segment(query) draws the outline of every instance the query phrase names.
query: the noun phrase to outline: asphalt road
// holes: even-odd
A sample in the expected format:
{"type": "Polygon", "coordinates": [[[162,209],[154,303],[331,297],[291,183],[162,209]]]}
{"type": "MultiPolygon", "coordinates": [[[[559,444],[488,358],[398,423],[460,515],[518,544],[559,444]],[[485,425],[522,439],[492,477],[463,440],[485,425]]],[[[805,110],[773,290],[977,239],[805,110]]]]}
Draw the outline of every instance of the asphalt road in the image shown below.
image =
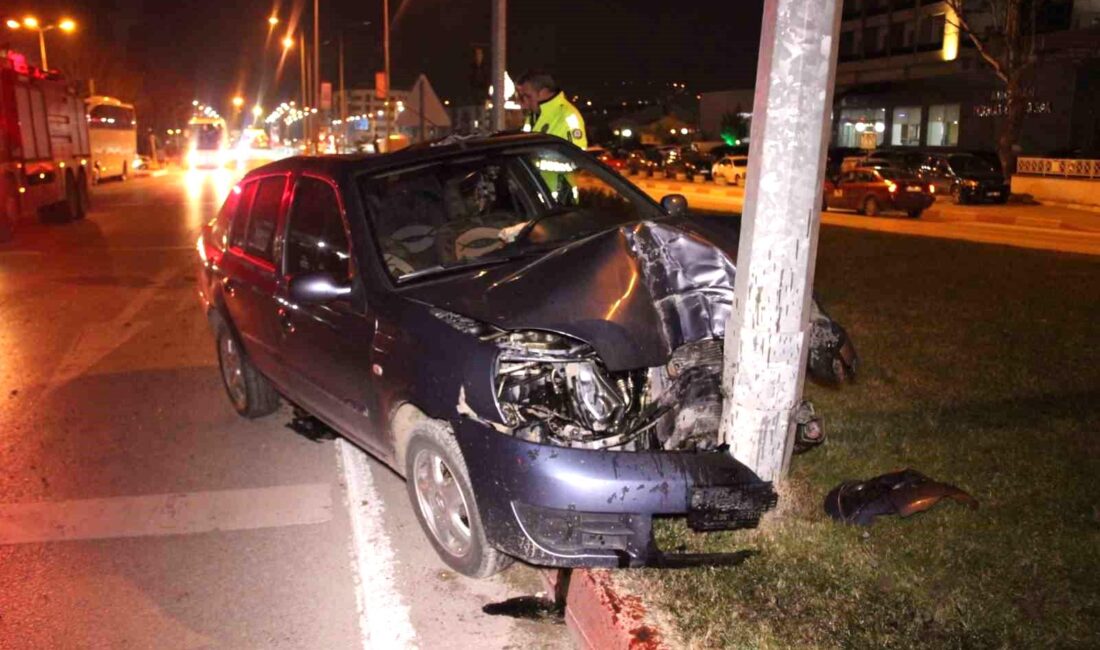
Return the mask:
{"type": "MultiPolygon", "coordinates": [[[[822,214],[822,225],[872,230],[915,236],[962,240],[1027,248],[1100,255],[1100,212],[1089,212],[1053,206],[1008,204],[955,205],[946,200],[939,200],[917,220],[912,220],[899,213],[889,213],[874,217],[865,217],[850,211],[830,210],[822,214]]],[[[693,210],[717,213],[742,212],[745,188],[702,183],[635,178],[631,179],[655,199],[674,192],[684,194],[693,210]]]]}
{"type": "Polygon", "coordinates": [[[557,622],[485,615],[483,606],[533,594],[542,588],[533,570],[520,565],[489,581],[471,581],[449,571],[436,557],[417,525],[399,477],[341,442],[309,440],[288,428],[289,410],[258,421],[242,421],[229,406],[218,376],[212,340],[198,306],[194,285],[196,229],[214,210],[234,180],[228,175],[174,173],[95,187],[91,215],[82,223],[24,228],[13,243],[0,246],[0,648],[357,648],[370,647],[489,648],[569,647],[567,630],[557,622]]]}

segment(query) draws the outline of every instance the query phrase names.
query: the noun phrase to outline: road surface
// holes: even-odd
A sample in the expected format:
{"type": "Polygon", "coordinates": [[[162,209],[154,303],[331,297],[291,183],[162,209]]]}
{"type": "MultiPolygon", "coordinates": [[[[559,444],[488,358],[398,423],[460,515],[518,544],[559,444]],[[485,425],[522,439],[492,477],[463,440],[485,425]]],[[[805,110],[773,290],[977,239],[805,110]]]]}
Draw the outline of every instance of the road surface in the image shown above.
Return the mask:
{"type": "Polygon", "coordinates": [[[211,215],[233,181],[230,175],[173,173],[95,187],[91,215],[82,223],[24,228],[13,243],[0,246],[0,586],[0,648],[361,648],[368,647],[491,648],[570,647],[563,624],[483,614],[483,606],[534,594],[542,588],[532,568],[520,566],[486,582],[459,577],[439,562],[417,525],[400,479],[381,465],[330,440],[312,441],[289,429],[290,411],[256,421],[241,420],[228,405],[219,379],[212,340],[198,306],[194,281],[196,228],[211,215]]]}

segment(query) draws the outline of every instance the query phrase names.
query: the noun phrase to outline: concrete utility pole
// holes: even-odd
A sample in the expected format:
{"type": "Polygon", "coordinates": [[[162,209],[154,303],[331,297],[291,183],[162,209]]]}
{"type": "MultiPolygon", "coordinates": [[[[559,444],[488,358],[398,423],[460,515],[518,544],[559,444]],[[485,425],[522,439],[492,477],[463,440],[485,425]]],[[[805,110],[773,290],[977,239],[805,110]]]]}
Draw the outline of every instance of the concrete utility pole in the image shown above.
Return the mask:
{"type": "Polygon", "coordinates": [[[506,18],[507,0],[492,0],[492,52],[491,57],[493,93],[491,118],[490,122],[492,131],[503,131],[505,127],[505,103],[508,99],[505,95],[506,46],[507,23],[506,18]]]}
{"type": "Polygon", "coordinates": [[[725,335],[723,435],[733,456],[766,480],[782,479],[788,468],[794,433],[792,411],[801,399],[807,359],[809,331],[808,321],[816,256],[824,169],[831,124],[831,111],[842,0],[765,0],[750,138],[749,169],[738,254],[734,304],[725,335]]]}

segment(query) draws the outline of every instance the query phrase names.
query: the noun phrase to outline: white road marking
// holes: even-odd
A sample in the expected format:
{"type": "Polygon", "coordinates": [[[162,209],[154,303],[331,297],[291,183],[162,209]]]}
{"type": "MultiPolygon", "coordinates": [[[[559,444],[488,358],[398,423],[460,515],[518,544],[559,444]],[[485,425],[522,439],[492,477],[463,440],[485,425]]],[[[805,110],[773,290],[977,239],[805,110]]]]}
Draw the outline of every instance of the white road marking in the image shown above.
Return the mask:
{"type": "Polygon", "coordinates": [[[403,601],[396,585],[394,565],[396,557],[383,523],[383,504],[373,484],[373,478],[364,453],[346,441],[337,439],[336,443],[337,459],[344,475],[352,532],[352,565],[357,584],[356,595],[363,648],[416,648],[417,642],[408,607],[403,601]]]}
{"type": "Polygon", "coordinates": [[[215,531],[244,530],[324,523],[332,519],[331,485],[326,483],[245,489],[16,504],[0,504],[0,544],[20,544],[77,540],[191,534],[215,531]]]}

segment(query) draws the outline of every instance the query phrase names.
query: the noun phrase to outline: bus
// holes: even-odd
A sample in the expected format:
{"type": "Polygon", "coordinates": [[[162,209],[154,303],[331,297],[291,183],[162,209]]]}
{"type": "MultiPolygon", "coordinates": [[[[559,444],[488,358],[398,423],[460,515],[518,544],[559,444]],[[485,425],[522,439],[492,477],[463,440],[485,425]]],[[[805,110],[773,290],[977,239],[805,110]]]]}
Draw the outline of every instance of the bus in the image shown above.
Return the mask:
{"type": "Polygon", "coordinates": [[[188,168],[220,168],[226,166],[231,160],[228,129],[225,120],[219,117],[209,117],[197,116],[191,118],[188,123],[188,151],[186,155],[186,163],[188,168]]]}
{"type": "Polygon", "coordinates": [[[116,178],[124,181],[133,169],[137,153],[137,131],[134,107],[115,98],[104,96],[94,96],[85,100],[92,161],[92,181],[96,183],[107,178],[116,178]]]}
{"type": "Polygon", "coordinates": [[[87,123],[84,108],[76,87],[56,71],[43,71],[28,64],[25,55],[11,50],[0,50],[0,242],[11,239],[20,223],[26,218],[63,221],[82,219],[86,215],[89,203],[88,188],[89,145],[87,123]]]}

